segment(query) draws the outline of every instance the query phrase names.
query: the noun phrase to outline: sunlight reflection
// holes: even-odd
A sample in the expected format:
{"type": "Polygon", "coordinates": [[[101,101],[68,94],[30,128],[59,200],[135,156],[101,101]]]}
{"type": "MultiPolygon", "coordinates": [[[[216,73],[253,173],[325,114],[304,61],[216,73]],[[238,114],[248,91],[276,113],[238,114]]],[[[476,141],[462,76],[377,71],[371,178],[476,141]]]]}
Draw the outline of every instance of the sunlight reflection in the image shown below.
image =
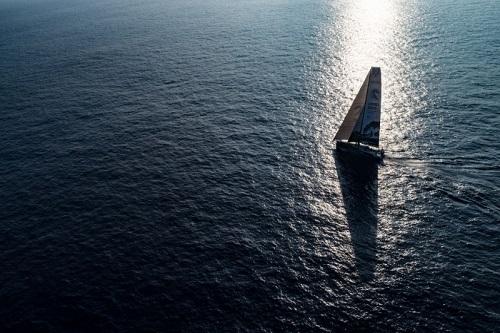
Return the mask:
{"type": "Polygon", "coordinates": [[[334,203],[316,199],[309,200],[313,212],[319,216],[328,216],[336,219],[348,219],[346,224],[336,224],[335,229],[346,241],[341,248],[337,243],[330,248],[339,258],[354,258],[352,261],[348,259],[344,263],[352,266],[359,276],[371,280],[375,272],[377,217],[378,178],[376,173],[366,182],[359,184],[356,178],[349,174],[339,174],[340,162],[332,154],[333,136],[349,107],[371,66],[380,66],[384,68],[390,53],[389,47],[396,24],[395,9],[389,0],[370,1],[366,0],[360,2],[342,3],[342,5],[332,5],[331,22],[322,32],[322,46],[326,48],[321,54],[319,75],[313,79],[315,83],[313,91],[317,97],[321,97],[323,111],[317,114],[315,135],[317,146],[316,170],[324,170],[324,178],[318,181],[323,187],[322,192],[327,193],[334,191],[338,200],[334,203]],[[369,195],[361,189],[365,187],[371,187],[369,195]],[[350,191],[353,185],[357,191],[350,191]],[[360,203],[364,207],[356,207],[360,203]]]}
{"type": "MultiPolygon", "coordinates": [[[[314,144],[308,152],[311,168],[305,188],[311,212],[320,219],[329,219],[335,222],[329,225],[344,239],[350,239],[349,244],[332,244],[331,250],[333,255],[339,258],[355,258],[351,263],[348,259],[344,264],[357,266],[369,280],[375,277],[379,266],[373,265],[381,254],[377,242],[380,238],[386,239],[395,232],[392,227],[394,221],[387,214],[395,201],[404,202],[407,198],[400,169],[392,166],[397,158],[408,158],[417,148],[413,143],[423,125],[419,123],[415,113],[425,111],[427,98],[426,73],[416,70],[415,62],[429,61],[414,44],[414,32],[420,22],[418,13],[414,7],[389,0],[365,0],[356,2],[331,2],[325,23],[318,32],[318,49],[311,62],[308,92],[314,112],[307,110],[309,126],[314,136],[314,144]],[[349,167],[344,167],[344,175],[339,174],[342,165],[335,159],[333,138],[371,66],[380,66],[382,71],[382,83],[381,146],[388,152],[385,165],[361,182],[358,175],[349,175],[349,167]],[[369,251],[363,248],[363,244],[369,244],[369,251]],[[351,189],[356,184],[358,191],[351,189]],[[370,193],[366,193],[366,188],[371,188],[370,193]]],[[[384,248],[390,247],[390,243],[384,242],[384,248]]],[[[404,229],[398,225],[398,233],[404,229]]]]}
{"type": "Polygon", "coordinates": [[[411,18],[406,11],[411,12],[408,8],[399,6],[392,0],[364,0],[346,4],[345,11],[342,17],[341,33],[339,55],[340,64],[338,68],[340,76],[347,85],[345,91],[345,99],[342,104],[343,109],[337,109],[334,115],[336,124],[340,123],[370,67],[375,66],[381,67],[382,73],[382,104],[381,127],[381,146],[388,151],[406,151],[410,148],[407,144],[412,141],[404,139],[415,134],[419,127],[414,123],[410,123],[416,106],[423,107],[426,90],[418,86],[423,73],[418,73],[411,69],[411,64],[414,57],[414,51],[408,41],[408,27],[407,20],[411,18]],[[405,14],[401,13],[401,9],[405,9],[405,14]],[[390,143],[390,147],[384,146],[390,143]]]}
{"type": "Polygon", "coordinates": [[[343,38],[342,39],[343,44],[341,50],[341,69],[351,78],[350,83],[355,85],[349,88],[356,92],[371,66],[381,66],[384,75],[384,60],[387,59],[388,47],[392,38],[395,22],[394,18],[395,14],[395,10],[390,1],[386,0],[373,1],[367,0],[356,2],[351,2],[348,6],[342,25],[343,38]]]}
{"type": "MultiPolygon", "coordinates": [[[[390,0],[366,0],[348,3],[342,24],[341,70],[349,83],[346,95],[347,99],[345,107],[337,112],[338,120],[342,119],[355,94],[359,88],[369,69],[373,66],[378,66],[382,68],[382,78],[385,82],[385,63],[390,57],[390,45],[393,38],[393,33],[396,28],[395,9],[390,0]]],[[[345,214],[349,228],[354,261],[357,268],[358,276],[363,280],[371,280],[375,274],[376,266],[376,258],[378,219],[378,173],[375,165],[374,174],[369,177],[360,177],[367,171],[362,168],[352,175],[345,172],[347,166],[343,166],[340,159],[335,161],[338,179],[342,186],[342,196],[345,214]],[[368,187],[371,191],[366,191],[368,187]]],[[[383,96],[382,101],[387,104],[384,93],[385,89],[382,89],[383,96]]]]}

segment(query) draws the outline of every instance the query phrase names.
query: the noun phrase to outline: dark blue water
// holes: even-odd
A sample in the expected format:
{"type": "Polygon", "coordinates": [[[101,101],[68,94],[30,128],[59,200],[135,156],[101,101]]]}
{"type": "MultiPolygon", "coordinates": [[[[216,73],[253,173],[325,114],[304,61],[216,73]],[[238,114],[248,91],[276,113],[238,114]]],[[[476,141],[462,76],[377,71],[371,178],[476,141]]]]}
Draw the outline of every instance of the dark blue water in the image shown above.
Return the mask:
{"type": "Polygon", "coordinates": [[[261,331],[306,332],[310,331],[493,332],[500,330],[500,1],[404,1],[223,0],[120,1],[0,0],[0,332],[66,332],[261,331]],[[383,99],[381,142],[387,154],[384,164],[361,166],[334,154],[333,137],[370,66],[382,67],[383,99]]]}

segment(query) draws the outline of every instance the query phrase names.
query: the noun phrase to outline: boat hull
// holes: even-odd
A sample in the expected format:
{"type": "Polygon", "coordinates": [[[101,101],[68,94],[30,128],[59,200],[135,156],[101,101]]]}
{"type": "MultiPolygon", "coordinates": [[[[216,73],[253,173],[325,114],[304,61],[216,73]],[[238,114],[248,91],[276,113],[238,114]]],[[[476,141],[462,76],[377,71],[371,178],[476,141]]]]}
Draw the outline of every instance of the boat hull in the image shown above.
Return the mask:
{"type": "Polygon", "coordinates": [[[348,154],[351,156],[369,160],[381,162],[384,156],[384,151],[381,149],[374,148],[366,145],[349,142],[341,141],[336,141],[336,150],[344,154],[348,154]]]}

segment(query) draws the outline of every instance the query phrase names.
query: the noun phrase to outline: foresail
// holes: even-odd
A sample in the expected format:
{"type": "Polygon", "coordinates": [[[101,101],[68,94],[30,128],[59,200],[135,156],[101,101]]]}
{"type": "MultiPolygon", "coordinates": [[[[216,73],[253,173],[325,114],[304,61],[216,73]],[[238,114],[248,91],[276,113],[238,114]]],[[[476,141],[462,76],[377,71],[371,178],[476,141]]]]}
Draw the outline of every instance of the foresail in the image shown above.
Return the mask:
{"type": "Polygon", "coordinates": [[[354,128],[359,118],[365,104],[366,97],[369,79],[370,72],[365,79],[360,89],[351,106],[334,139],[337,140],[347,140],[350,138],[354,128]]]}
{"type": "Polygon", "coordinates": [[[367,90],[366,99],[362,108],[361,116],[359,116],[351,134],[348,140],[350,141],[363,143],[378,147],[379,143],[380,122],[381,106],[381,72],[379,67],[372,67],[368,76],[369,78],[367,90]]]}

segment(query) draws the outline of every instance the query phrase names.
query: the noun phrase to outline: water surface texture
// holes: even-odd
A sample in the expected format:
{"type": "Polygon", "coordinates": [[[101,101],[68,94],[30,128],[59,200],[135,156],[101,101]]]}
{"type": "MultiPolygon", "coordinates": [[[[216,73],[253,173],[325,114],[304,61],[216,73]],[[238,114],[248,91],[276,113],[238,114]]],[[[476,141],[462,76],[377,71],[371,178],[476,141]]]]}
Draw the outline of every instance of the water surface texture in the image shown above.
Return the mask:
{"type": "Polygon", "coordinates": [[[218,0],[120,1],[0,0],[0,331],[5,332],[151,332],[162,331],[217,332],[262,331],[307,332],[311,331],[494,332],[500,328],[500,129],[500,2],[493,0],[464,1],[218,0]],[[371,65],[381,67],[383,81],[381,143],[387,154],[384,165],[359,167],[334,153],[333,137],[371,65]]]}

